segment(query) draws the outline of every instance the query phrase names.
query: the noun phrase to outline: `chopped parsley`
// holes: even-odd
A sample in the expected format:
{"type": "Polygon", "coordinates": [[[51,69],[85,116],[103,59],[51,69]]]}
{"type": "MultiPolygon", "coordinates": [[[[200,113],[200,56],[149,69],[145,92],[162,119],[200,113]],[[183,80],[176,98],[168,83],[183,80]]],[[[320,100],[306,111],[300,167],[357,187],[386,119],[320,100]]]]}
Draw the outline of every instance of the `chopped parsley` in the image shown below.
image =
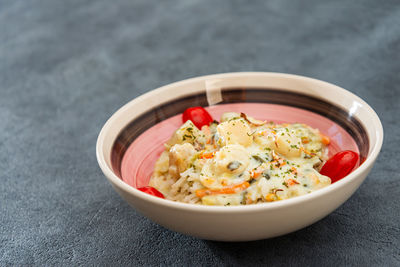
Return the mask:
{"type": "Polygon", "coordinates": [[[263,161],[264,163],[264,159],[257,155],[252,155],[251,157],[257,161],[262,163],[263,161]]]}
{"type": "Polygon", "coordinates": [[[262,176],[268,180],[270,179],[270,175],[268,173],[264,172],[263,171],[262,176]]]}

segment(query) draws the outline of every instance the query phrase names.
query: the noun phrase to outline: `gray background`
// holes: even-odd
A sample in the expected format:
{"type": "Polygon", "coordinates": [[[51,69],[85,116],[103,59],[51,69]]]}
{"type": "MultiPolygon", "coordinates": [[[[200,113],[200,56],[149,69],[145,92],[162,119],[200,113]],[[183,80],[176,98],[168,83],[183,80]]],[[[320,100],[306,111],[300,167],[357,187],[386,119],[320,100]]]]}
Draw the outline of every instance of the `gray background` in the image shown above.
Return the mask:
{"type": "Polygon", "coordinates": [[[398,117],[400,113],[400,3],[396,1],[242,1],[132,1],[126,0],[0,1],[0,264],[73,265],[83,264],[104,265],[238,265],[260,264],[289,265],[379,265],[394,266],[400,264],[400,189],[398,155],[400,141],[398,117]],[[314,225],[283,237],[247,243],[225,243],[200,240],[166,230],[138,214],[116,194],[99,169],[95,156],[95,144],[98,133],[108,117],[122,105],[141,94],[168,83],[195,76],[232,71],[270,71],[300,74],[328,81],[348,89],[366,100],[376,111],[382,120],[386,135],[382,151],[372,172],[352,198],[332,214],[314,225]]]}

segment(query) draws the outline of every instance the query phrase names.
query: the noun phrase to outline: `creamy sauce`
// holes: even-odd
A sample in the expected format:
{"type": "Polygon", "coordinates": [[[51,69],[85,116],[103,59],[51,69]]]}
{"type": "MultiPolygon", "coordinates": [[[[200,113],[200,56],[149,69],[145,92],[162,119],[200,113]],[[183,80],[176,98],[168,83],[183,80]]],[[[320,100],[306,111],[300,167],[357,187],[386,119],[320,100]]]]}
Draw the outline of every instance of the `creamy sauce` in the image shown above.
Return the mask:
{"type": "Polygon", "coordinates": [[[207,205],[242,205],[282,200],[309,193],[331,184],[330,178],[322,175],[318,172],[319,168],[326,159],[329,139],[318,131],[304,124],[278,124],[260,121],[242,114],[230,112],[223,114],[220,124],[214,123],[199,130],[191,121],[187,121],[179,128],[165,145],[166,149],[161,155],[157,162],[149,185],[161,191],[167,199],[189,203],[195,203],[207,205]]]}

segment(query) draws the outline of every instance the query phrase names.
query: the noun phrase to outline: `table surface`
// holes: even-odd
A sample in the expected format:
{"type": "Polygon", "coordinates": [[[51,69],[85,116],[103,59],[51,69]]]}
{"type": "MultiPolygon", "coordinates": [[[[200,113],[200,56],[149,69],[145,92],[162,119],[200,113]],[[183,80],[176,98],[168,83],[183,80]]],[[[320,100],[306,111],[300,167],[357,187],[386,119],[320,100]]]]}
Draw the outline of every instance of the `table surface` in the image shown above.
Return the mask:
{"type": "Polygon", "coordinates": [[[400,264],[400,184],[398,164],[400,98],[400,6],[398,1],[296,1],[286,0],[258,1],[143,1],[117,0],[21,1],[0,1],[0,264],[75,265],[90,263],[94,265],[244,265],[255,264],[284,265],[360,265],[395,266],[400,264]],[[371,173],[355,194],[343,205],[324,219],[300,231],[273,239],[241,243],[226,243],[201,240],[166,230],[140,215],[120,198],[102,174],[95,157],[95,144],[98,133],[109,116],[125,103],[150,90],[169,83],[195,76],[234,71],[269,71],[299,74],[327,81],[348,89],[368,102],[380,116],[385,130],[385,139],[381,153],[371,173]]]}

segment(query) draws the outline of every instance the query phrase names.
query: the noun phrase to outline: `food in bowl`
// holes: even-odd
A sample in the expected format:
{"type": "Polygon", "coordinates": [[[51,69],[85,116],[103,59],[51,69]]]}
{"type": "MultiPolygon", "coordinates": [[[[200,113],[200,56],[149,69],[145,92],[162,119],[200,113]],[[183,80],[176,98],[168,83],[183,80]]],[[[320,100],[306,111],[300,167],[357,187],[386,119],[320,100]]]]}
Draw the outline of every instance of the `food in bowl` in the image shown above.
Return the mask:
{"type": "Polygon", "coordinates": [[[149,184],[163,194],[165,198],[176,201],[207,205],[244,205],[282,200],[310,193],[331,184],[331,178],[318,172],[328,157],[328,148],[330,141],[328,137],[307,125],[301,123],[287,124],[278,124],[255,119],[243,113],[227,112],[223,114],[220,123],[212,120],[210,115],[203,108],[190,108],[183,113],[183,125],[176,131],[165,145],[165,150],[156,162],[154,171],[149,184]]]}
{"type": "Polygon", "coordinates": [[[340,206],[352,195],[364,180],[372,168],[381,148],[383,139],[383,130],[379,118],[370,106],[357,96],[335,85],[301,76],[276,73],[231,73],[200,77],[168,85],[148,93],[132,101],[116,112],[106,123],[99,135],[96,150],[99,165],[117,192],[133,207],[141,214],[168,229],[203,239],[226,241],[248,241],[274,237],[301,229],[323,218],[340,206]],[[149,185],[149,180],[153,172],[156,160],[164,149],[163,145],[182,124],[182,113],[186,108],[202,105],[216,118],[220,118],[223,112],[230,111],[243,112],[256,118],[268,119],[279,123],[286,122],[302,122],[330,136],[329,157],[340,151],[351,150],[359,153],[362,165],[353,172],[337,182],[309,194],[285,200],[253,205],[226,206],[211,206],[181,203],[150,196],[138,189],[149,185]],[[208,94],[212,85],[211,92],[218,87],[221,97],[209,107],[208,94]]]}

